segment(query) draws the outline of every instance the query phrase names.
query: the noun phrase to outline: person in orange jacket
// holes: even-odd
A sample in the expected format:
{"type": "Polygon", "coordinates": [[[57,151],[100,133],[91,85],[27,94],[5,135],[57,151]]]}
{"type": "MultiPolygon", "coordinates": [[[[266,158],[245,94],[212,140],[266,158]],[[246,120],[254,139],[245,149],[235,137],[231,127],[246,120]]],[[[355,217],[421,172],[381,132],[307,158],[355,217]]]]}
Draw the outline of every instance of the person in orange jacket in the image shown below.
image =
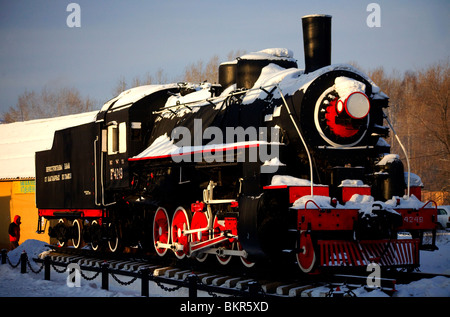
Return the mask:
{"type": "Polygon", "coordinates": [[[9,229],[10,246],[10,250],[13,250],[19,246],[20,234],[20,230],[21,218],[18,214],[14,217],[14,221],[10,224],[9,229]]]}

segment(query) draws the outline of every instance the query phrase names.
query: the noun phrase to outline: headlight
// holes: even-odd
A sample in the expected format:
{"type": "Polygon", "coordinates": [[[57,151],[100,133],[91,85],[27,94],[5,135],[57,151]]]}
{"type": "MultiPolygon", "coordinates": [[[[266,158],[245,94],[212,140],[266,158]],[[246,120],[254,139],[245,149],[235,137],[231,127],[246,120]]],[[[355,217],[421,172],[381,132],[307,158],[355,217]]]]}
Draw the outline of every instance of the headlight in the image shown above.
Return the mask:
{"type": "MultiPolygon", "coordinates": [[[[370,108],[370,103],[368,97],[364,93],[360,92],[352,92],[347,98],[344,103],[344,107],[346,112],[351,118],[356,119],[361,119],[367,116],[369,112],[370,108]]],[[[339,111],[340,104],[343,102],[340,99],[337,104],[337,110],[339,114],[343,111],[339,111]]]]}

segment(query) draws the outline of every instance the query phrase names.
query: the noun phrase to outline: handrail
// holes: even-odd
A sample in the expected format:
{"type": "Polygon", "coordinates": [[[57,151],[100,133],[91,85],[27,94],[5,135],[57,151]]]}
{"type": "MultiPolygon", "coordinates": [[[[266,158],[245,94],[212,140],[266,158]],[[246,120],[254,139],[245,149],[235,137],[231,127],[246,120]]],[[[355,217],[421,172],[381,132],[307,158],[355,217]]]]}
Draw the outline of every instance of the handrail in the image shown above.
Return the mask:
{"type": "Polygon", "coordinates": [[[408,172],[407,185],[407,197],[410,197],[410,174],[411,174],[409,158],[405,148],[398,136],[387,115],[383,112],[383,116],[386,120],[391,129],[395,136],[399,144],[402,149],[406,159],[407,163],[408,172]]]}
{"type": "Polygon", "coordinates": [[[232,92],[225,96],[219,95],[219,96],[202,99],[187,102],[183,103],[178,103],[174,105],[166,107],[163,107],[163,108],[152,112],[152,114],[159,114],[176,107],[186,107],[186,105],[199,104],[192,107],[202,107],[208,105],[215,105],[214,101],[219,100],[216,102],[219,102],[231,96],[233,96],[245,94],[252,91],[261,90],[265,91],[265,88],[274,87],[274,86],[278,86],[278,84],[272,84],[270,85],[262,86],[254,88],[237,91],[232,92]],[[205,102],[205,104],[200,104],[198,103],[202,103],[205,102]]]}
{"type": "Polygon", "coordinates": [[[435,207],[433,208],[437,209],[437,205],[438,206],[436,202],[433,200],[427,200],[429,201],[425,202],[423,206],[418,209],[421,210],[425,209],[426,206],[431,203],[435,205],[435,207]]]}
{"type": "Polygon", "coordinates": [[[291,112],[282,92],[281,89],[277,83],[277,87],[280,93],[280,94],[285,106],[291,120],[300,138],[306,151],[308,158],[310,173],[310,178],[311,186],[310,184],[311,190],[311,196],[313,196],[313,190],[314,186],[313,179],[313,169],[311,156],[308,148],[306,143],[294,118],[291,112]]]}
{"type": "Polygon", "coordinates": [[[312,202],[319,210],[320,211],[322,210],[317,204],[314,200],[308,200],[305,204],[305,211],[308,209],[306,208],[308,204],[308,203],[312,202]]]}

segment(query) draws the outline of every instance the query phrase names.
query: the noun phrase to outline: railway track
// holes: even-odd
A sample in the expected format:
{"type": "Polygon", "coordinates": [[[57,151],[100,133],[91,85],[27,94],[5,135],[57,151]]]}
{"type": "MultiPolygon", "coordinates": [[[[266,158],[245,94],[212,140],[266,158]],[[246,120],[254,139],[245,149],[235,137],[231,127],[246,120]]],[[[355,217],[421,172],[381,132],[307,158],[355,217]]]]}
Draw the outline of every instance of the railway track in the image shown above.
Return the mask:
{"type": "Polygon", "coordinates": [[[57,265],[65,267],[72,263],[79,265],[83,271],[84,268],[93,271],[100,271],[102,266],[107,263],[109,269],[116,276],[120,275],[137,276],[141,271],[146,270],[153,281],[166,291],[170,291],[180,286],[189,287],[189,278],[194,277],[197,284],[197,289],[208,293],[212,296],[247,296],[251,295],[256,296],[289,296],[289,290],[300,285],[299,283],[286,283],[258,278],[256,275],[244,274],[240,276],[232,273],[226,273],[225,270],[219,267],[215,270],[208,270],[197,264],[192,265],[188,260],[181,263],[174,261],[166,260],[164,263],[152,264],[151,257],[130,255],[120,255],[116,256],[109,253],[105,256],[86,250],[68,249],[59,249],[45,252],[35,259],[36,262],[44,262],[44,258],[48,257],[53,265],[57,265]],[[160,284],[170,284],[176,287],[165,287],[160,284]]]}
{"type": "MultiPolygon", "coordinates": [[[[77,264],[81,269],[96,272],[100,274],[106,263],[109,273],[121,284],[126,285],[131,279],[119,277],[122,275],[134,277],[133,282],[145,272],[149,281],[153,281],[164,290],[168,292],[184,287],[190,288],[195,283],[195,290],[206,292],[204,296],[231,296],[298,297],[330,297],[355,296],[354,290],[362,287],[371,290],[367,285],[367,275],[329,274],[314,276],[299,275],[285,270],[278,271],[273,268],[263,268],[246,272],[241,270],[232,271],[228,268],[207,266],[190,260],[179,262],[167,259],[162,263],[160,258],[134,253],[130,253],[117,255],[109,253],[100,253],[85,249],[59,248],[52,246],[53,250],[42,253],[35,261],[44,263],[44,258],[48,257],[54,269],[60,273],[71,263],[77,264]],[[57,265],[63,268],[58,271],[57,265]],[[121,279],[129,280],[123,283],[121,279]]],[[[431,278],[443,274],[434,274],[418,272],[391,272],[381,277],[379,289],[389,295],[395,294],[397,284],[406,284],[424,278],[431,278]]],[[[450,278],[450,274],[445,276],[450,278]]]]}

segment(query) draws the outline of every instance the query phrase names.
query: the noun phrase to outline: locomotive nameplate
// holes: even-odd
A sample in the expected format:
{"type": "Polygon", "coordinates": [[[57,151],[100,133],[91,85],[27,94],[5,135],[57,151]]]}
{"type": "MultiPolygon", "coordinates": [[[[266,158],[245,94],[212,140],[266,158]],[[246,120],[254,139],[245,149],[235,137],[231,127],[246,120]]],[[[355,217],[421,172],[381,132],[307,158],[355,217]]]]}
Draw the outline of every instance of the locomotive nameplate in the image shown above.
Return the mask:
{"type": "Polygon", "coordinates": [[[68,180],[72,179],[72,174],[71,172],[67,172],[67,170],[70,170],[70,162],[64,162],[66,163],[47,166],[45,168],[45,173],[52,173],[59,172],[61,173],[44,176],[44,181],[45,183],[50,182],[57,182],[63,180],[68,180]]]}

